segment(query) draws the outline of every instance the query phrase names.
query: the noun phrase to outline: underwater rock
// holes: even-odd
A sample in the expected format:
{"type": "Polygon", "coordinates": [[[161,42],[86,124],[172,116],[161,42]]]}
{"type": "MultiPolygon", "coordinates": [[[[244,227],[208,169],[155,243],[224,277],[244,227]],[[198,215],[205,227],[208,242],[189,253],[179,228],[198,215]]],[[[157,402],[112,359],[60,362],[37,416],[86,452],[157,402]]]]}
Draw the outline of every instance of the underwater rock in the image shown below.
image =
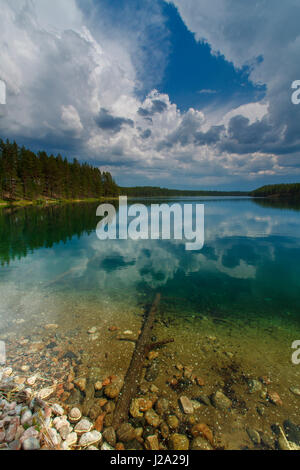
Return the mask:
{"type": "Polygon", "coordinates": [[[82,415],[80,409],[78,408],[72,408],[69,413],[69,419],[72,423],[76,423],[77,422],[81,419],[82,415]]]}
{"type": "Polygon", "coordinates": [[[214,445],[214,441],[213,434],[209,427],[204,423],[199,423],[197,424],[196,424],[192,427],[191,432],[192,436],[195,437],[195,438],[200,436],[205,438],[212,446],[214,445]]]}
{"type": "Polygon", "coordinates": [[[261,439],[259,433],[255,430],[251,428],[248,427],[246,430],[247,433],[249,437],[253,443],[255,445],[259,445],[261,443],[261,439]]]}
{"type": "Polygon", "coordinates": [[[291,386],[289,390],[296,396],[300,397],[300,389],[299,387],[295,387],[291,386]]]}
{"type": "Polygon", "coordinates": [[[223,393],[221,391],[217,391],[212,395],[211,400],[212,403],[217,409],[222,410],[224,411],[229,409],[230,408],[232,404],[230,399],[223,393]]]}
{"type": "Polygon", "coordinates": [[[30,437],[24,440],[22,445],[23,449],[24,450],[28,451],[28,450],[32,451],[33,450],[39,450],[40,448],[40,443],[38,439],[34,437],[30,437]]]}
{"type": "Polygon", "coordinates": [[[257,380],[253,379],[250,379],[248,382],[248,390],[250,394],[261,392],[262,388],[262,383],[257,380]]]}
{"type": "Polygon", "coordinates": [[[193,405],[191,401],[188,397],[184,396],[180,397],[179,401],[184,413],[187,414],[193,414],[194,410],[194,409],[193,405]]]}
{"type": "Polygon", "coordinates": [[[158,439],[156,435],[151,435],[153,436],[148,436],[146,440],[146,448],[153,451],[160,450],[159,445],[158,439]]]}
{"type": "Polygon", "coordinates": [[[159,426],[160,422],[160,418],[156,412],[152,409],[150,409],[145,413],[145,417],[147,424],[156,428],[159,426]]]}
{"type": "Polygon", "coordinates": [[[143,413],[140,410],[140,402],[138,398],[131,400],[130,411],[130,413],[133,418],[136,418],[143,417],[143,413]]]}
{"type": "Polygon", "coordinates": [[[156,380],[159,374],[159,361],[160,360],[156,359],[152,361],[152,362],[148,367],[145,376],[145,380],[149,382],[152,382],[156,380]]]}
{"type": "Polygon", "coordinates": [[[156,403],[155,406],[155,410],[160,416],[167,412],[169,408],[169,400],[168,400],[165,398],[159,398],[156,403]]]}
{"type": "Polygon", "coordinates": [[[212,447],[206,439],[200,436],[198,436],[192,441],[191,446],[191,450],[197,450],[208,451],[213,449],[212,447]]]}
{"type": "Polygon", "coordinates": [[[91,422],[88,419],[84,418],[76,424],[74,431],[78,434],[83,434],[89,432],[92,428],[93,427],[91,422]]]}
{"type": "Polygon", "coordinates": [[[179,424],[179,420],[176,415],[172,415],[167,418],[167,423],[169,427],[171,430],[175,430],[178,429],[180,422],[179,424]]]}
{"type": "Polygon", "coordinates": [[[172,434],[169,440],[170,449],[173,450],[189,450],[189,440],[186,435],[176,433],[174,434],[172,434]]]}
{"type": "Polygon", "coordinates": [[[103,437],[106,442],[111,446],[114,447],[116,444],[116,435],[115,431],[113,427],[107,427],[103,432],[103,437]]]}
{"type": "Polygon", "coordinates": [[[79,379],[75,379],[74,382],[75,386],[82,392],[84,392],[86,388],[87,380],[86,378],[77,378],[79,379]]]}
{"type": "Polygon", "coordinates": [[[274,404],[274,405],[281,406],[283,405],[283,403],[278,393],[276,392],[268,392],[267,396],[270,402],[274,404]]]}
{"type": "Polygon", "coordinates": [[[105,395],[109,398],[113,399],[118,397],[124,384],[124,380],[120,377],[115,377],[112,382],[112,383],[106,386],[104,390],[105,395]]]}
{"type": "Polygon", "coordinates": [[[131,424],[129,423],[123,423],[117,431],[117,434],[119,441],[124,442],[124,443],[129,442],[135,439],[135,431],[131,424]]]}
{"type": "Polygon", "coordinates": [[[79,445],[84,447],[89,446],[96,444],[97,444],[102,441],[102,434],[99,432],[95,430],[86,433],[81,436],[79,441],[79,445]]]}
{"type": "Polygon", "coordinates": [[[293,442],[298,445],[300,445],[300,427],[296,425],[291,421],[289,420],[285,420],[283,424],[285,433],[288,440],[289,441],[293,442]]]}

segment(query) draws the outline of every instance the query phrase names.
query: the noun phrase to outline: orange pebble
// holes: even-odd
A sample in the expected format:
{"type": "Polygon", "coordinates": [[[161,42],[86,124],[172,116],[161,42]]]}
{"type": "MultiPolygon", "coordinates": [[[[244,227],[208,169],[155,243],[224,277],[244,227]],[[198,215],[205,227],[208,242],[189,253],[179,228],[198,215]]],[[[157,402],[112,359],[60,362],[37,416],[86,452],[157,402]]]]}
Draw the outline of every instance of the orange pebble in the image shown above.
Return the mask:
{"type": "Polygon", "coordinates": [[[106,413],[104,413],[100,415],[99,414],[98,418],[97,418],[94,426],[97,431],[100,432],[101,432],[103,428],[103,424],[106,413]]]}

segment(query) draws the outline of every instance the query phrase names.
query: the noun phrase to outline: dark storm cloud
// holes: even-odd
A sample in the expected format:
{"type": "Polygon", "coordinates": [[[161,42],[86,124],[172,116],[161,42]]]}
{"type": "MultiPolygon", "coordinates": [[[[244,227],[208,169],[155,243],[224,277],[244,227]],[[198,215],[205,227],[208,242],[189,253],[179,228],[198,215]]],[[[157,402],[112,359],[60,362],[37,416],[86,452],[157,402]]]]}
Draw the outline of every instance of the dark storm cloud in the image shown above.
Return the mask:
{"type": "Polygon", "coordinates": [[[164,102],[160,100],[154,100],[153,99],[152,104],[150,109],[143,108],[139,108],[138,113],[141,116],[146,118],[152,116],[157,113],[163,113],[167,108],[167,104],[164,102]]]}
{"type": "Polygon", "coordinates": [[[249,119],[241,115],[239,115],[232,118],[229,123],[227,134],[220,138],[219,145],[221,151],[239,154],[244,154],[257,152],[266,153],[273,153],[279,155],[283,155],[300,151],[300,139],[298,133],[298,138],[291,139],[288,135],[289,129],[283,124],[277,125],[270,121],[269,115],[260,120],[250,123],[249,119]]]}
{"type": "Polygon", "coordinates": [[[196,132],[195,135],[195,144],[198,145],[213,145],[217,143],[220,139],[220,134],[225,131],[225,127],[223,126],[213,126],[206,132],[196,132]]]}
{"type": "Polygon", "coordinates": [[[103,130],[110,131],[114,133],[119,133],[123,125],[127,125],[131,127],[135,126],[134,125],[134,122],[130,119],[128,119],[120,117],[116,117],[111,114],[110,114],[108,110],[104,108],[101,108],[100,112],[95,121],[99,128],[103,130]]]}
{"type": "Polygon", "coordinates": [[[143,139],[147,139],[151,137],[152,133],[153,132],[149,129],[146,129],[145,131],[141,133],[141,138],[143,139]]]}

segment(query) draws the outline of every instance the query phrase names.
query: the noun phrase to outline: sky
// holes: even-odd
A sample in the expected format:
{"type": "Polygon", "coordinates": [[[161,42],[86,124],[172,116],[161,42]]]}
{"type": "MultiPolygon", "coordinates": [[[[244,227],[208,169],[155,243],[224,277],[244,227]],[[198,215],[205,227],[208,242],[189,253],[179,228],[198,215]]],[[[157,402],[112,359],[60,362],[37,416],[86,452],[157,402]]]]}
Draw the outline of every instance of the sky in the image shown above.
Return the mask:
{"type": "Polygon", "coordinates": [[[52,0],[0,0],[0,78],[6,85],[6,105],[0,105],[0,137],[13,139],[35,151],[42,150],[87,162],[111,172],[117,183],[123,186],[148,185],[184,189],[250,190],[266,184],[300,181],[300,106],[292,103],[292,82],[300,79],[300,0],[254,0],[247,2],[236,0],[52,0]]]}

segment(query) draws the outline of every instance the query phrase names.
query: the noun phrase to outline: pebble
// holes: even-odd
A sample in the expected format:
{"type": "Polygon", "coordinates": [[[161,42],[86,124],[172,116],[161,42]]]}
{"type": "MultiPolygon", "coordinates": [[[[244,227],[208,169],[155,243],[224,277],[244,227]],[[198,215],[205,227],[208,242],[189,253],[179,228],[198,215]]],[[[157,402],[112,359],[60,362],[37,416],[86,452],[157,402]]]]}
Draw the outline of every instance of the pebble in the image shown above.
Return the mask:
{"type": "Polygon", "coordinates": [[[99,339],[99,335],[97,334],[93,334],[89,335],[89,337],[90,341],[95,341],[99,339]]]}
{"type": "Polygon", "coordinates": [[[156,403],[155,406],[155,411],[159,414],[157,415],[162,415],[168,411],[169,407],[169,400],[165,398],[159,398],[156,403]]]}
{"type": "Polygon", "coordinates": [[[247,428],[246,430],[249,437],[253,443],[255,445],[259,445],[261,442],[261,438],[258,432],[255,430],[251,428],[247,428]]]}
{"type": "Polygon", "coordinates": [[[248,382],[249,393],[253,394],[254,393],[261,392],[262,388],[262,383],[257,380],[253,379],[250,379],[248,382]]]}
{"type": "Polygon", "coordinates": [[[18,417],[16,417],[11,420],[8,428],[6,432],[6,436],[5,439],[7,443],[11,442],[16,439],[15,438],[20,422],[20,418],[18,417]]]}
{"type": "Polygon", "coordinates": [[[48,324],[43,327],[47,330],[54,330],[59,328],[60,327],[56,324],[48,324]]]}
{"type": "Polygon", "coordinates": [[[21,443],[23,443],[26,439],[33,438],[38,438],[39,434],[37,430],[34,427],[30,427],[24,432],[20,438],[21,443]]]}
{"type": "Polygon", "coordinates": [[[291,394],[292,392],[295,396],[299,396],[300,398],[300,388],[298,387],[290,387],[290,388],[291,394]]]}
{"type": "Polygon", "coordinates": [[[40,443],[38,439],[34,437],[30,437],[26,439],[25,439],[22,444],[23,450],[31,451],[34,450],[39,450],[40,448],[40,443]]]}
{"type": "Polygon", "coordinates": [[[276,392],[268,392],[268,394],[267,396],[270,402],[274,404],[274,405],[281,406],[283,405],[283,403],[278,393],[276,392]]]}
{"type": "Polygon", "coordinates": [[[28,409],[26,410],[22,413],[21,420],[21,424],[23,425],[29,423],[32,419],[32,415],[33,417],[31,410],[28,409]]]}
{"type": "Polygon", "coordinates": [[[206,439],[200,436],[197,436],[192,442],[191,446],[191,450],[197,450],[208,451],[213,449],[212,447],[206,439]]]}
{"type": "Polygon", "coordinates": [[[211,399],[212,403],[216,408],[224,411],[229,409],[230,408],[232,404],[230,399],[224,394],[220,391],[218,391],[213,394],[211,399]]]}
{"type": "Polygon", "coordinates": [[[60,435],[63,440],[66,440],[67,436],[71,433],[72,429],[69,422],[67,421],[65,421],[64,424],[61,425],[58,430],[60,435]]]}
{"type": "Polygon", "coordinates": [[[176,430],[179,426],[179,419],[174,415],[172,415],[168,417],[167,422],[168,425],[171,430],[176,430]]]}
{"type": "Polygon", "coordinates": [[[42,389],[38,392],[37,397],[42,400],[44,400],[48,398],[54,393],[55,389],[55,387],[47,387],[42,389]]]}
{"type": "Polygon", "coordinates": [[[290,420],[285,420],[283,424],[285,433],[288,440],[289,441],[291,441],[298,445],[300,445],[300,427],[295,424],[290,420]]]}
{"type": "Polygon", "coordinates": [[[77,423],[74,430],[75,430],[75,432],[79,434],[83,434],[89,432],[92,428],[92,424],[88,419],[84,418],[77,423]]]}
{"type": "Polygon", "coordinates": [[[170,448],[173,450],[189,450],[189,440],[185,435],[176,433],[174,434],[172,434],[169,440],[170,448]]]}
{"type": "Polygon", "coordinates": [[[88,334],[92,335],[96,333],[97,332],[97,328],[96,327],[92,327],[92,328],[88,330],[88,334]]]}
{"type": "Polygon", "coordinates": [[[27,379],[27,384],[31,386],[32,386],[36,383],[37,377],[35,376],[33,376],[27,379]]]}
{"type": "Polygon", "coordinates": [[[102,434],[99,432],[95,430],[86,433],[81,436],[79,441],[79,445],[83,447],[90,446],[96,444],[97,444],[102,441],[102,434]]]}
{"type": "Polygon", "coordinates": [[[48,430],[48,435],[51,442],[53,446],[57,447],[58,446],[59,446],[62,440],[56,429],[50,428],[48,430]]]}
{"type": "Polygon", "coordinates": [[[107,427],[103,432],[103,438],[110,446],[114,447],[116,444],[116,435],[115,431],[113,427],[107,427]]]}
{"type": "Polygon", "coordinates": [[[193,404],[189,398],[185,396],[180,397],[180,400],[179,400],[184,413],[187,414],[193,414],[194,410],[193,404]]]}
{"type": "Polygon", "coordinates": [[[151,435],[146,438],[146,446],[148,450],[150,450],[155,451],[160,450],[159,445],[158,439],[156,435],[151,435]]]}
{"type": "Polygon", "coordinates": [[[105,387],[104,392],[107,397],[113,399],[118,397],[120,393],[124,383],[123,379],[119,377],[116,377],[113,382],[105,387]]]}
{"type": "Polygon", "coordinates": [[[58,404],[54,404],[53,406],[52,404],[52,409],[53,413],[57,416],[61,416],[64,415],[64,409],[58,404]]]}
{"type": "Polygon", "coordinates": [[[82,415],[80,409],[78,408],[72,408],[69,413],[69,418],[72,423],[76,423],[77,422],[81,419],[82,415]]]}
{"type": "Polygon", "coordinates": [[[131,402],[130,409],[130,413],[133,418],[138,418],[143,417],[143,413],[140,410],[140,404],[139,399],[133,399],[131,402]]]}
{"type": "Polygon", "coordinates": [[[196,424],[192,427],[191,432],[192,436],[196,438],[197,437],[204,437],[212,446],[214,441],[212,430],[211,432],[210,428],[204,423],[200,423],[196,424]]]}
{"type": "Polygon", "coordinates": [[[87,380],[86,378],[79,378],[75,380],[74,379],[74,383],[77,388],[82,392],[84,392],[86,388],[87,380]]]}
{"type": "Polygon", "coordinates": [[[112,451],[116,450],[113,448],[115,447],[113,447],[106,442],[104,442],[101,447],[101,450],[112,451]]]}
{"type": "Polygon", "coordinates": [[[130,423],[123,423],[117,431],[117,436],[120,442],[128,442],[134,440],[135,436],[135,431],[133,427],[130,423]]]}
{"type": "Polygon", "coordinates": [[[74,432],[72,432],[68,434],[65,440],[66,444],[71,447],[71,446],[76,445],[78,439],[78,435],[74,432]]]}
{"type": "Polygon", "coordinates": [[[103,386],[101,381],[97,381],[94,385],[95,391],[99,391],[102,390],[103,386]]]}
{"type": "Polygon", "coordinates": [[[155,428],[159,426],[160,422],[160,418],[156,412],[152,409],[150,409],[145,413],[145,417],[147,424],[154,427],[155,428]]]}

